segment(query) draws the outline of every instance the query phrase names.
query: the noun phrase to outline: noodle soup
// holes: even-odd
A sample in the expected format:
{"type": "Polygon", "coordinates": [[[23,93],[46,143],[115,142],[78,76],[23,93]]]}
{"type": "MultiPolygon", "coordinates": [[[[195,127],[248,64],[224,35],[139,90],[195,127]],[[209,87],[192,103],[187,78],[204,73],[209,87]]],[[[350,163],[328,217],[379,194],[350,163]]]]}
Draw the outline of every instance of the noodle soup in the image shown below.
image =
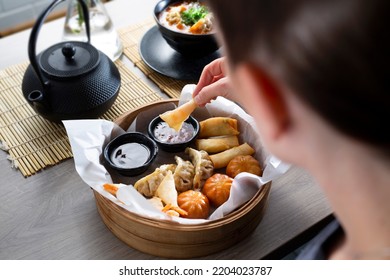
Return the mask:
{"type": "Polygon", "coordinates": [[[170,5],[160,13],[158,20],[159,19],[160,24],[174,31],[189,34],[208,34],[213,32],[213,15],[209,10],[204,4],[197,1],[185,1],[181,2],[177,2],[170,5]]]}

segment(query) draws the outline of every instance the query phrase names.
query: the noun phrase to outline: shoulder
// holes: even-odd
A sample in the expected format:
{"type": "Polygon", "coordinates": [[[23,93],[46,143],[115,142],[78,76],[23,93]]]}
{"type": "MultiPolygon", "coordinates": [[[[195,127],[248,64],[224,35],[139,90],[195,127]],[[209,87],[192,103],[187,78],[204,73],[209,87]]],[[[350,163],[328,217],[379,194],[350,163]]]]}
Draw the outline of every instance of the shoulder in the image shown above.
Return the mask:
{"type": "Polygon", "coordinates": [[[337,219],[334,219],[324,228],[311,240],[307,243],[301,252],[296,259],[303,260],[322,260],[327,259],[327,252],[334,242],[336,238],[340,237],[343,233],[343,230],[337,219]]]}

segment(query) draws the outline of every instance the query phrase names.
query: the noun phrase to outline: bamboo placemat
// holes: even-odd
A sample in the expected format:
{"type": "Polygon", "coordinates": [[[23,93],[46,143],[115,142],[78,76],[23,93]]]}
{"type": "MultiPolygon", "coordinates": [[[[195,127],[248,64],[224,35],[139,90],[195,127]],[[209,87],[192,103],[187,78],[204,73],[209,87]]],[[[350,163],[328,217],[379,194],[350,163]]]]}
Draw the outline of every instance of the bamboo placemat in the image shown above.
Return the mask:
{"type": "MultiPolygon", "coordinates": [[[[12,165],[20,170],[23,175],[27,177],[48,166],[54,165],[72,156],[71,148],[64,127],[61,125],[50,122],[37,115],[24,99],[21,89],[21,85],[23,76],[28,63],[19,64],[0,71],[0,147],[8,152],[12,165]]],[[[117,60],[116,64],[121,74],[121,88],[117,98],[113,106],[102,118],[109,120],[113,120],[129,110],[134,109],[140,106],[162,99],[160,95],[153,90],[143,81],[128,69],[123,62],[117,60]]]]}
{"type": "Polygon", "coordinates": [[[123,28],[118,30],[119,35],[123,43],[124,51],[124,55],[129,59],[149,78],[154,82],[155,82],[162,92],[173,98],[179,98],[181,90],[188,82],[182,81],[167,77],[156,72],[146,65],[143,61],[139,53],[139,43],[146,32],[155,25],[153,18],[144,22],[123,28]]]}

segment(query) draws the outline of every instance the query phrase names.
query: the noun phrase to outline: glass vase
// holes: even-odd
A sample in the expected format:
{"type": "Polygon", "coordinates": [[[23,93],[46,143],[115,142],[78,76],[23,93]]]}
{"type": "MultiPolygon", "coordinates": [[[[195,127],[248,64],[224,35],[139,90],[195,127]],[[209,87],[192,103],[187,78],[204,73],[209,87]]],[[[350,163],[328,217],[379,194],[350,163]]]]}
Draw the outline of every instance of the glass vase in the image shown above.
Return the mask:
{"type": "MultiPolygon", "coordinates": [[[[92,45],[107,55],[110,59],[114,61],[119,58],[123,51],[123,47],[118,35],[112,23],[112,21],[104,5],[101,0],[84,0],[88,7],[89,11],[90,23],[91,41],[92,45]]],[[[68,0],[68,5],[63,34],[63,41],[87,41],[84,19],[81,7],[77,0],[68,0]]]]}

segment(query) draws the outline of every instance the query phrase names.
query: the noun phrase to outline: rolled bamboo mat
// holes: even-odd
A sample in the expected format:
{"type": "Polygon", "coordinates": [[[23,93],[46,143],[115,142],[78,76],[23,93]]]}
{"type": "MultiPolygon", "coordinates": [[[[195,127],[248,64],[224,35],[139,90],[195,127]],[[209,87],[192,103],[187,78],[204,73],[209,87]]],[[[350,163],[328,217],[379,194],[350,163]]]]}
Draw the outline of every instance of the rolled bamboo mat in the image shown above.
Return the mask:
{"type": "Polygon", "coordinates": [[[141,70],[147,77],[157,84],[161,91],[165,93],[169,96],[173,98],[179,98],[181,90],[187,82],[174,79],[160,74],[156,72],[146,65],[143,61],[139,53],[139,44],[144,34],[151,28],[155,25],[154,19],[150,19],[144,22],[119,29],[118,32],[123,44],[124,50],[123,52],[126,57],[133,62],[135,66],[141,70]]]}
{"type": "MultiPolygon", "coordinates": [[[[64,126],[50,122],[37,115],[24,99],[21,89],[21,85],[24,73],[28,62],[16,65],[0,71],[0,147],[9,153],[9,158],[13,167],[18,168],[25,177],[30,176],[34,174],[45,167],[54,165],[73,156],[64,126]]],[[[151,103],[162,99],[162,97],[137,76],[128,69],[123,62],[117,60],[116,64],[121,74],[121,89],[115,102],[111,108],[102,118],[109,120],[114,120],[124,113],[128,111],[149,103],[151,103]]]]}

